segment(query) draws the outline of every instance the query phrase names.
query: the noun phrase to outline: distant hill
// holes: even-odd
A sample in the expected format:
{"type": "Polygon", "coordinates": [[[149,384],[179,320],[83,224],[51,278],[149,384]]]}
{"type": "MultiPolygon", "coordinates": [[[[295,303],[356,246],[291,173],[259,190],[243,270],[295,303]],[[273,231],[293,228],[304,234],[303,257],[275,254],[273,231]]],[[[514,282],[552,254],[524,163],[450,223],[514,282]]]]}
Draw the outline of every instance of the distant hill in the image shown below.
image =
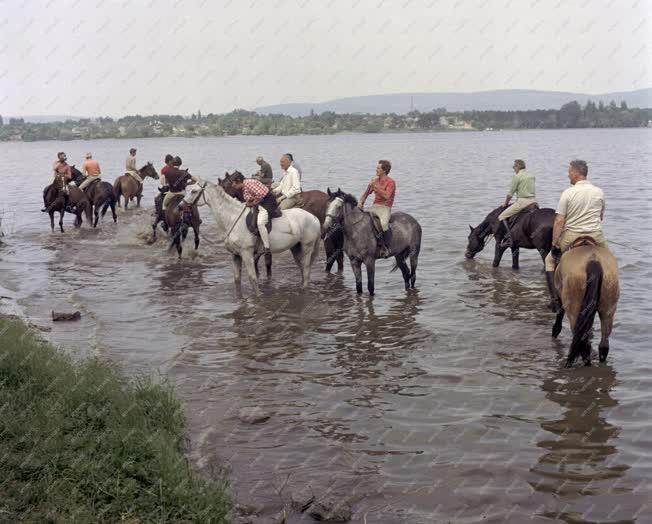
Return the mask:
{"type": "Polygon", "coordinates": [[[367,113],[376,114],[387,113],[406,114],[412,109],[427,112],[437,108],[444,107],[450,112],[473,110],[495,110],[499,111],[545,109],[558,109],[565,103],[576,100],[583,105],[589,100],[608,104],[612,99],[619,103],[624,100],[629,107],[652,108],[652,88],[633,91],[608,93],[595,95],[565,92],[526,90],[500,90],[469,93],[416,93],[377,95],[344,98],[318,103],[293,103],[259,107],[254,110],[261,114],[283,114],[293,116],[306,116],[312,110],[317,114],[327,111],[338,113],[367,113]]]}
{"type": "Polygon", "coordinates": [[[18,116],[12,115],[2,115],[3,119],[5,123],[9,121],[9,118],[23,118],[26,123],[40,123],[63,122],[70,120],[77,121],[81,119],[86,117],[75,116],[69,115],[22,115],[18,116]]]}

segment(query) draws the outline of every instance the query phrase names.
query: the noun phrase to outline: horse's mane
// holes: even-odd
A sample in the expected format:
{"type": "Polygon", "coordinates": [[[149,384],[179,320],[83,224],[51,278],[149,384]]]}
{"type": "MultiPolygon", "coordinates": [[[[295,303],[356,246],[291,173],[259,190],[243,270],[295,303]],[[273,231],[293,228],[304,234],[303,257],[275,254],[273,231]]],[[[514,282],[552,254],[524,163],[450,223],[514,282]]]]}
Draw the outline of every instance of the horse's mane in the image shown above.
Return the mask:
{"type": "Polygon", "coordinates": [[[335,192],[329,192],[329,200],[332,200],[337,197],[342,198],[345,204],[349,204],[354,207],[358,207],[358,202],[356,198],[351,194],[345,193],[340,189],[335,192]]]}

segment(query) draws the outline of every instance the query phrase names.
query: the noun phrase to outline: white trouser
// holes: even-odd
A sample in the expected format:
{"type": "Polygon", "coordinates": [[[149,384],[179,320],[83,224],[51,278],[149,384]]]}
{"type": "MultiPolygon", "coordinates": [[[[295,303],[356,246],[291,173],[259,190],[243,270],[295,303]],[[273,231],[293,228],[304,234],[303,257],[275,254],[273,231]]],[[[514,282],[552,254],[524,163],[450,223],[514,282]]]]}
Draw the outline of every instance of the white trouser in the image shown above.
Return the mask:
{"type": "Polygon", "coordinates": [[[386,206],[377,204],[373,204],[368,211],[378,217],[383,232],[386,232],[389,228],[389,224],[391,217],[391,208],[386,206]]]}
{"type": "Polygon", "coordinates": [[[268,221],[269,217],[267,210],[261,206],[258,206],[258,210],[257,225],[259,233],[265,249],[270,249],[269,234],[266,225],[268,221]]]}

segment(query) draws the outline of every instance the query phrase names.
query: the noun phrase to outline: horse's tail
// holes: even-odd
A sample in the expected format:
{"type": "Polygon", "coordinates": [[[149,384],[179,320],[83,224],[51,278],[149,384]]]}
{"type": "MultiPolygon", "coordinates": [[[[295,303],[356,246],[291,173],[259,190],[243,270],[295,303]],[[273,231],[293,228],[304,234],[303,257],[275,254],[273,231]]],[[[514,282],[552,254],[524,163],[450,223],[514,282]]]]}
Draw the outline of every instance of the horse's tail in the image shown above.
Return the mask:
{"type": "Polygon", "coordinates": [[[317,257],[319,252],[319,248],[321,241],[321,236],[322,235],[318,236],[315,242],[311,256],[310,264],[311,268],[314,263],[317,257]]]}
{"type": "Polygon", "coordinates": [[[122,184],[120,178],[122,177],[118,177],[114,182],[113,187],[113,193],[115,201],[119,206],[120,201],[120,197],[122,194],[122,184]]]}
{"type": "Polygon", "coordinates": [[[591,333],[600,298],[603,275],[603,268],[599,261],[593,259],[588,262],[586,268],[586,288],[579,314],[576,321],[573,335],[572,348],[581,348],[587,343],[591,333]]]}

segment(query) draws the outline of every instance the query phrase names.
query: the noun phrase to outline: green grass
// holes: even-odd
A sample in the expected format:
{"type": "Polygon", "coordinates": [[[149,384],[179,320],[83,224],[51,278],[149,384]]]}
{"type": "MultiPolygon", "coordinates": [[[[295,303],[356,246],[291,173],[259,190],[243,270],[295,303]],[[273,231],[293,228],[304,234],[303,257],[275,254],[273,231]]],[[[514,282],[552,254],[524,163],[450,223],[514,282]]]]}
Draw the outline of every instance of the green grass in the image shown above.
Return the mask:
{"type": "Polygon", "coordinates": [[[200,522],[211,523],[226,522],[230,507],[226,479],[220,470],[210,480],[201,479],[190,468],[184,456],[184,418],[181,406],[169,384],[148,379],[129,382],[109,363],[95,358],[79,362],[35,336],[21,321],[0,318],[0,522],[200,522]]]}

